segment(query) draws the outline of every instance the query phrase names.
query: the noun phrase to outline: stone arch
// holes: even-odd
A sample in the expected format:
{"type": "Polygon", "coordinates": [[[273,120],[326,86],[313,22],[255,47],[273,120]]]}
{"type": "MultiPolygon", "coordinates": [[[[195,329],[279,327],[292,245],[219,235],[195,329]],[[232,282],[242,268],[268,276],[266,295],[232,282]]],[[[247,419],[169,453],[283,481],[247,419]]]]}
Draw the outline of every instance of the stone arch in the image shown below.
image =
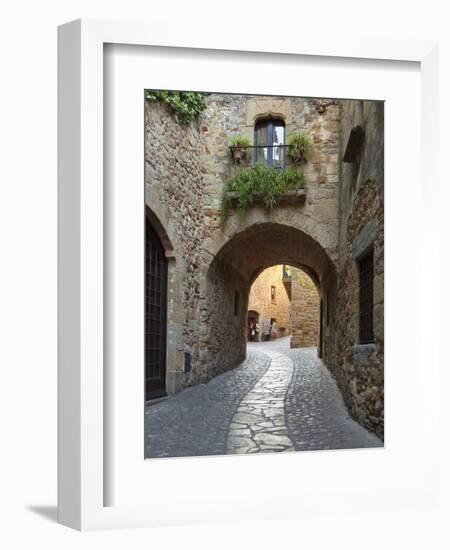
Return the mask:
{"type": "Polygon", "coordinates": [[[213,234],[205,245],[206,256],[209,260],[203,267],[201,294],[203,301],[201,315],[201,325],[203,356],[203,376],[208,378],[234,366],[244,359],[246,351],[245,332],[248,297],[251,284],[259,273],[265,268],[278,264],[297,266],[310,275],[319,289],[321,298],[329,288],[336,287],[336,266],[320,242],[302,229],[267,219],[258,223],[246,223],[242,219],[239,224],[231,222],[213,234]],[[241,308],[237,317],[232,306],[233,296],[237,291],[241,296],[241,308]]]}
{"type": "Polygon", "coordinates": [[[319,285],[330,273],[335,271],[335,265],[322,244],[307,232],[297,227],[274,221],[267,221],[251,224],[241,223],[240,230],[233,232],[233,226],[227,230],[214,234],[206,244],[205,248],[215,260],[227,264],[239,273],[247,281],[253,280],[261,270],[276,264],[283,264],[297,266],[310,274],[319,285]]]}
{"type": "Polygon", "coordinates": [[[269,97],[253,97],[248,99],[246,105],[246,127],[252,127],[258,119],[273,117],[274,118],[281,118],[285,123],[287,125],[292,123],[292,110],[290,98],[280,98],[268,96],[269,97]]]}
{"type": "Polygon", "coordinates": [[[284,278],[284,273],[281,269],[282,263],[260,269],[255,278],[250,281],[249,302],[249,311],[259,306],[263,314],[261,320],[275,317],[277,321],[279,336],[290,335],[290,347],[319,347],[320,295],[320,288],[318,280],[310,270],[306,270],[299,264],[290,266],[288,279],[284,278]],[[270,285],[274,285],[277,290],[278,299],[270,302],[267,298],[270,285]]]}
{"type": "Polygon", "coordinates": [[[304,272],[311,280],[314,284],[317,290],[320,291],[320,283],[315,273],[309,268],[301,263],[295,264],[290,263],[282,261],[273,264],[268,266],[262,267],[258,271],[250,282],[251,286],[261,273],[268,268],[277,265],[288,265],[292,267],[297,268],[304,272]]]}
{"type": "Polygon", "coordinates": [[[165,250],[166,256],[167,258],[174,257],[174,248],[166,230],[166,229],[161,221],[154,211],[146,203],[145,210],[145,214],[146,218],[150,223],[157,234],[165,250]]]}
{"type": "Polygon", "coordinates": [[[245,125],[243,128],[243,134],[253,141],[255,124],[260,120],[272,118],[276,119],[280,119],[285,123],[286,132],[292,127],[292,108],[290,98],[278,98],[269,96],[265,97],[260,97],[246,98],[245,125]]]}
{"type": "Polygon", "coordinates": [[[266,112],[257,114],[254,119],[254,123],[253,126],[257,125],[257,123],[262,121],[274,119],[272,120],[279,120],[286,124],[286,115],[281,113],[271,112],[273,111],[268,111],[266,112]]]}
{"type": "Polygon", "coordinates": [[[338,241],[334,225],[328,228],[321,218],[312,216],[306,209],[300,208],[296,205],[285,205],[281,208],[268,209],[256,205],[243,214],[235,211],[222,226],[215,230],[205,242],[203,246],[205,252],[211,256],[218,256],[221,249],[234,238],[246,231],[263,233],[268,226],[275,228],[285,229],[294,233],[298,230],[298,234],[310,239],[313,245],[317,244],[333,264],[338,268],[338,241]]]}

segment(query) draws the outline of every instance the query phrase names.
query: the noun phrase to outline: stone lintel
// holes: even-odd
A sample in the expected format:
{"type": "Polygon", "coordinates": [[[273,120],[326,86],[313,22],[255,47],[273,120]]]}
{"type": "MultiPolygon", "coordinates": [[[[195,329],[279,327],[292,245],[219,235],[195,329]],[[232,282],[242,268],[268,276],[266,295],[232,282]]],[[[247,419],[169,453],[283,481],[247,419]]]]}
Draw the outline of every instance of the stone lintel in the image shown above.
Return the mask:
{"type": "Polygon", "coordinates": [[[292,110],[290,98],[277,98],[263,97],[261,98],[251,98],[247,100],[246,107],[246,126],[253,128],[257,119],[269,117],[275,117],[283,119],[286,125],[292,124],[292,110]]]}

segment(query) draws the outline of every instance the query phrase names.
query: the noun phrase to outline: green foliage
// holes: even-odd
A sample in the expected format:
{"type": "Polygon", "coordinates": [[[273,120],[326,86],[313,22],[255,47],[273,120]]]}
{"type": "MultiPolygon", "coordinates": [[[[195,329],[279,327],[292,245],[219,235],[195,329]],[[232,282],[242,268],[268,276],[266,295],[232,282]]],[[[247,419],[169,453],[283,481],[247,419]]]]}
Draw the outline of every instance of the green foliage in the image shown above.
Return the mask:
{"type": "Polygon", "coordinates": [[[145,95],[146,100],[150,102],[161,102],[167,105],[175,113],[182,124],[189,124],[193,119],[198,117],[201,112],[206,108],[205,94],[194,92],[160,91],[146,90],[145,95]]]}
{"type": "Polygon", "coordinates": [[[237,174],[226,182],[223,189],[221,200],[221,218],[224,223],[228,217],[233,201],[236,201],[238,209],[243,212],[249,208],[258,198],[262,198],[264,205],[269,208],[273,208],[278,203],[279,199],[286,191],[303,189],[305,184],[305,180],[302,173],[294,168],[288,168],[282,171],[272,167],[269,167],[262,163],[259,163],[250,168],[240,169],[237,174]]]}
{"type": "Polygon", "coordinates": [[[316,291],[317,289],[312,279],[309,275],[305,277],[305,273],[303,271],[296,269],[294,269],[291,276],[297,281],[300,286],[304,288],[309,290],[316,291]]]}
{"type": "Polygon", "coordinates": [[[229,140],[229,146],[232,147],[250,147],[251,143],[250,139],[246,136],[238,135],[236,135],[229,140]]]}
{"type": "Polygon", "coordinates": [[[302,132],[298,132],[291,135],[288,140],[288,148],[287,152],[289,157],[294,161],[298,160],[302,158],[306,159],[308,155],[311,146],[313,142],[311,138],[302,132]]]}

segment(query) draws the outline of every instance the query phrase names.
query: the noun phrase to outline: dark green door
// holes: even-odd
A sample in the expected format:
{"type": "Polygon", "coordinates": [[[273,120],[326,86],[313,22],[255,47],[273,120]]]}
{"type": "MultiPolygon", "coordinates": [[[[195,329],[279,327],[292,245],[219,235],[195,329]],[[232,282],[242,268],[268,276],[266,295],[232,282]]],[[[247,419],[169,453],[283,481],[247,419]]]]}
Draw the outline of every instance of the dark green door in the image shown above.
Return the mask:
{"type": "Polygon", "coordinates": [[[163,245],[147,218],[146,223],[145,254],[145,366],[146,400],[152,399],[166,395],[166,346],[167,324],[167,262],[163,245]]]}

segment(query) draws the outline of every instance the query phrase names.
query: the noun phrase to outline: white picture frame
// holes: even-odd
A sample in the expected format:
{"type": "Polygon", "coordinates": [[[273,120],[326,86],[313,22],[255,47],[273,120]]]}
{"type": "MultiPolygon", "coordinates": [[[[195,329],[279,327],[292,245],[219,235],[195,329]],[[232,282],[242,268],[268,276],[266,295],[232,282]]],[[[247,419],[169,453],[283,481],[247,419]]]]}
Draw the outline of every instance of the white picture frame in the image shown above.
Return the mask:
{"type": "MultiPolygon", "coordinates": [[[[105,495],[109,490],[105,467],[104,444],[105,404],[103,332],[104,298],[104,200],[103,183],[104,45],[121,44],[218,51],[253,52],[291,56],[307,56],[367,60],[404,61],[420,63],[421,108],[421,188],[431,207],[425,211],[421,222],[427,229],[423,239],[420,266],[422,277],[433,277],[433,265],[439,252],[433,246],[425,250],[425,242],[433,242],[437,224],[433,218],[433,191],[438,186],[435,157],[438,146],[435,129],[438,116],[437,88],[438,68],[436,43],[420,41],[322,39],[282,36],[276,48],[267,53],[265,44],[256,32],[234,37],[219,29],[209,35],[194,39],[188,29],[175,24],[169,29],[159,24],[92,20],[80,20],[60,26],[58,73],[59,95],[59,172],[59,226],[58,262],[59,276],[58,426],[58,517],[60,523],[82,530],[139,527],[212,521],[220,514],[226,520],[262,518],[269,514],[262,495],[250,506],[237,495],[230,500],[218,494],[213,499],[215,504],[199,516],[192,507],[194,496],[182,499],[170,509],[152,504],[129,503],[125,506],[105,506],[105,495]]],[[[408,503],[431,502],[437,497],[438,476],[432,472],[437,456],[431,447],[420,467],[429,475],[421,475],[419,483],[391,493],[390,507],[402,506],[408,503]]],[[[423,384],[421,397],[432,406],[438,387],[437,349],[429,351],[429,375],[423,384]]],[[[278,505],[277,516],[300,515],[320,510],[320,493],[308,497],[308,503],[300,500],[296,507],[278,505]]],[[[339,492],[327,496],[328,505],[351,510],[351,499],[339,492]]],[[[422,315],[437,316],[437,300],[421,300],[420,305],[422,315]]],[[[375,507],[386,494],[381,492],[378,499],[368,493],[375,507]]],[[[294,469],[293,457],[283,468],[294,469]]],[[[437,409],[432,407],[430,419],[437,418],[437,409]]],[[[216,463],[227,459],[215,457],[216,463]]]]}

